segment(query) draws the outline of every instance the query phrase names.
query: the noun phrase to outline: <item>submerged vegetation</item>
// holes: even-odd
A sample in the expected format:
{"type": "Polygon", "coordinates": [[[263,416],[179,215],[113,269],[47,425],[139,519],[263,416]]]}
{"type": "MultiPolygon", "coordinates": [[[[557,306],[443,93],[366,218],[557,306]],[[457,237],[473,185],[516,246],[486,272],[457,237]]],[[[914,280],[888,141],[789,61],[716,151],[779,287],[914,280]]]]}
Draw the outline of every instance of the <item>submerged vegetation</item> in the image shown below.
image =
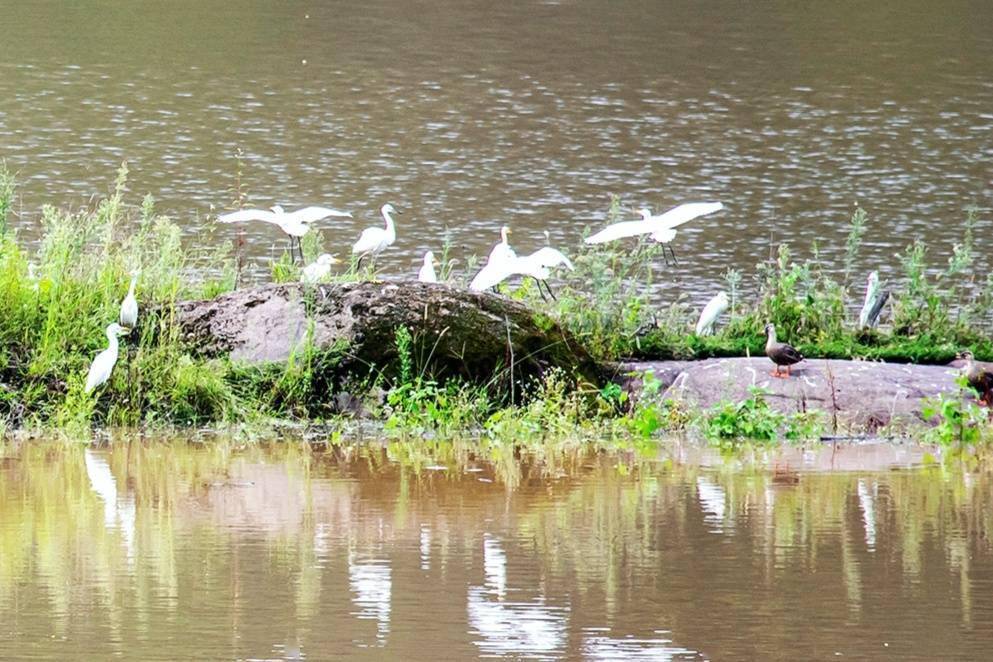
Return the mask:
{"type": "MultiPolygon", "coordinates": [[[[122,165],[112,194],[91,208],[68,212],[46,206],[42,211],[42,237],[33,255],[22,246],[11,220],[15,192],[13,176],[0,166],[0,416],[7,428],[185,425],[294,421],[335,423],[355,411],[380,421],[388,436],[433,438],[471,433],[482,443],[514,442],[539,448],[550,440],[647,440],[658,434],[695,430],[723,447],[745,439],[802,441],[819,438],[824,426],[817,412],[776,413],[758,389],[743,402],[722,404],[711,411],[689,411],[682,403],[664,398],[661,382],[648,373],[635,400],[617,384],[587,384],[558,369],[524,382],[498,377],[485,384],[440,379],[432,373],[431,356],[420,351],[411,328],[396,328],[394,365],[372,366],[364,374],[337,374],[347,347],[318,348],[304,341],[284,363],[250,367],[222,357],[209,358],[187,345],[173,314],[177,301],[212,297],[235,289],[243,279],[243,260],[237,247],[227,243],[208,249],[184,246],[178,224],[157,213],[151,196],[135,208],[124,201],[128,170],[122,165]],[[137,293],[142,315],[136,329],[122,339],[120,359],[109,381],[90,395],[83,390],[87,366],[105,343],[104,327],[116,319],[120,303],[133,273],[141,273],[137,293]]],[[[730,307],[711,336],[692,333],[697,313],[683,298],[667,302],[654,285],[662,248],[650,241],[619,249],[583,248],[574,257],[575,270],[556,290],[557,299],[545,301],[533,280],[514,289],[502,284],[503,292],[532,306],[540,316],[562,324],[599,359],[728,356],[762,352],[762,326],[771,321],[808,357],[881,358],[902,361],[946,361],[967,346],[981,359],[993,358],[993,276],[973,274],[975,214],[970,213],[967,232],[944,268],[928,266],[924,244],[917,242],[901,256],[904,281],[894,285],[885,328],[859,330],[854,265],[868,218],[858,209],[851,221],[841,282],[816,258],[798,263],[786,245],[759,267],[753,284],[735,269],[725,273],[730,307]]],[[[993,438],[985,413],[958,394],[949,394],[924,412],[940,420],[930,435],[939,442],[973,446],[993,438]]],[[[271,279],[280,282],[299,280],[299,267],[285,255],[270,264],[271,279]]],[[[465,273],[456,272],[447,250],[442,255],[441,277],[464,282],[475,261],[467,260],[465,273]]],[[[319,232],[304,236],[301,248],[308,262],[322,252],[319,232]]],[[[332,279],[355,280],[374,274],[353,268],[332,279]]],[[[620,201],[612,201],[611,221],[620,217],[620,201]]]]}

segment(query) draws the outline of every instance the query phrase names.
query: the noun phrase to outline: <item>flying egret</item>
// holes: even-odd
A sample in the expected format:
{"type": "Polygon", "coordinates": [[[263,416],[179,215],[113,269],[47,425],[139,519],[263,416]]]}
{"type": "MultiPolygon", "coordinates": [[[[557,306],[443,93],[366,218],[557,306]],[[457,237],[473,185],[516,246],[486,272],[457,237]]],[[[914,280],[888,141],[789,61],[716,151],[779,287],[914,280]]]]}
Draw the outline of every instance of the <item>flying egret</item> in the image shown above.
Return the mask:
{"type": "Polygon", "coordinates": [[[339,261],[332,255],[325,253],[319,256],[313,263],[304,267],[301,276],[301,281],[305,283],[317,283],[325,279],[330,273],[332,265],[337,264],[339,261]]]}
{"type": "MultiPolygon", "coordinates": [[[[274,205],[270,210],[256,209],[245,209],[219,216],[218,221],[222,223],[234,223],[250,221],[261,221],[279,226],[285,234],[289,236],[291,244],[291,257],[295,246],[299,246],[301,238],[309,232],[311,224],[319,220],[330,217],[351,217],[351,213],[329,208],[316,206],[308,206],[292,212],[286,212],[280,205],[274,205]]],[[[299,252],[303,261],[302,245],[299,252]]]]}
{"type": "Polygon", "coordinates": [[[132,275],[127,295],[120,305],[119,324],[129,330],[133,329],[137,325],[138,315],[138,304],[135,295],[135,289],[139,274],[136,270],[132,275]]]}
{"type": "Polygon", "coordinates": [[[713,326],[717,318],[728,308],[729,304],[728,296],[725,292],[721,291],[711,299],[705,306],[696,325],[696,334],[699,336],[712,334],[713,326]]]}
{"type": "Polygon", "coordinates": [[[420,282],[433,283],[437,283],[438,281],[434,266],[440,263],[435,258],[433,252],[429,250],[424,254],[423,263],[418,274],[418,279],[420,282]]]}
{"type": "Polygon", "coordinates": [[[400,214],[401,212],[395,209],[392,204],[386,203],[381,207],[380,212],[385,222],[385,228],[365,228],[352,248],[352,255],[358,255],[358,264],[360,265],[363,258],[368,255],[373,259],[386,248],[394,243],[396,239],[395,226],[391,214],[400,214]]]}
{"type": "Polygon", "coordinates": [[[107,326],[105,331],[108,341],[108,348],[97,354],[90,367],[85,386],[85,392],[90,393],[108,380],[118,359],[119,351],[118,336],[127,332],[122,326],[115,322],[107,326]]]}
{"type": "Polygon", "coordinates": [[[511,257],[504,255],[502,260],[499,255],[497,261],[489,260],[482,270],[475,276],[469,286],[469,290],[479,292],[494,287],[505,280],[516,275],[533,277],[538,283],[539,292],[544,299],[544,293],[541,288],[542,283],[551,297],[556,298],[547,281],[553,268],[564,266],[570,270],[574,268],[570,260],[562,253],[554,248],[546,246],[529,255],[519,257],[515,255],[511,257]]]}
{"type": "MultiPolygon", "coordinates": [[[[679,205],[660,215],[653,215],[648,208],[639,209],[641,220],[619,222],[609,226],[584,240],[588,244],[599,244],[624,238],[648,234],[656,241],[663,244],[663,253],[666,245],[672,250],[670,243],[676,236],[675,228],[698,217],[714,213],[724,208],[721,202],[713,203],[686,203],[679,205]]],[[[676,256],[672,253],[674,262],[676,256]]]]}

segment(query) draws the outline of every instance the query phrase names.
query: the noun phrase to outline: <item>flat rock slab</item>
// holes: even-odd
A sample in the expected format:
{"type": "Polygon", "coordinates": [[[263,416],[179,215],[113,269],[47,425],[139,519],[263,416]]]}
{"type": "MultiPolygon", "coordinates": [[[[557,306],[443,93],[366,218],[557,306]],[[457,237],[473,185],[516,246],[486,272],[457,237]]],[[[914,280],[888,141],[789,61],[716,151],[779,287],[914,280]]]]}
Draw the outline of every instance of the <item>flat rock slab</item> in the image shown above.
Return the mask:
{"type": "Polygon", "coordinates": [[[872,430],[896,421],[919,422],[923,399],[960,390],[955,380],[959,373],[956,366],[916,365],[861,361],[810,359],[794,367],[790,379],[771,377],[773,365],[766,357],[710,359],[697,361],[634,362],[621,364],[618,377],[635,395],[640,390],[643,372],[650,371],[662,382],[665,397],[683,401],[692,406],[706,409],[723,402],[738,402],[750,396],[749,388],[755,385],[768,391],[767,401],[777,410],[788,413],[806,410],[816,410],[837,415],[839,422],[872,430]]]}

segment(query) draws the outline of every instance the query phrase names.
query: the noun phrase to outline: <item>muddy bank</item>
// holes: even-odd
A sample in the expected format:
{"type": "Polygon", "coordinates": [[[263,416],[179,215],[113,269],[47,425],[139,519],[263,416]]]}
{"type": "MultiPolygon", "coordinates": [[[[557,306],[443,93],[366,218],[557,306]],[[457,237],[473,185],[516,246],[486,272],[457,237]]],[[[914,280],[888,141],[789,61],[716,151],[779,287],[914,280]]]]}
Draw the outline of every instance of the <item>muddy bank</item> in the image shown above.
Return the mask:
{"type": "Polygon", "coordinates": [[[955,392],[959,389],[955,382],[958,372],[956,365],[942,366],[898,364],[876,362],[814,359],[805,361],[794,368],[788,380],[771,377],[772,364],[766,357],[712,359],[697,361],[634,362],[622,364],[618,370],[618,379],[637,395],[641,385],[640,374],[650,370],[662,382],[665,396],[682,401],[695,408],[708,408],[725,401],[736,402],[749,397],[749,388],[754,385],[767,389],[769,404],[783,412],[818,410],[838,419],[839,424],[873,430],[893,422],[919,422],[922,400],[946,392],[955,392]]]}

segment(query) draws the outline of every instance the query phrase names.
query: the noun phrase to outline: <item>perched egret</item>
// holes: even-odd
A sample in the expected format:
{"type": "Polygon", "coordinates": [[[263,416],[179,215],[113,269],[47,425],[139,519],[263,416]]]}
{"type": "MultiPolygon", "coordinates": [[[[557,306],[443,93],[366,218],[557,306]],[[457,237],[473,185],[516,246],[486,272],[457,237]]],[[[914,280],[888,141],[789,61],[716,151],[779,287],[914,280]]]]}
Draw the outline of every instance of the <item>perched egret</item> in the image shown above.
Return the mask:
{"type": "Polygon", "coordinates": [[[652,239],[663,244],[663,253],[667,245],[675,260],[675,256],[670,243],[676,236],[675,228],[698,217],[717,212],[723,208],[723,203],[685,203],[657,216],[653,215],[649,209],[640,209],[641,221],[626,221],[610,225],[584,240],[588,244],[599,244],[624,238],[646,234],[650,234],[652,239]]]}
{"type": "Polygon", "coordinates": [[[301,281],[305,283],[317,283],[324,280],[330,273],[332,265],[337,264],[339,261],[332,255],[325,253],[319,256],[313,263],[304,267],[301,276],[301,281]]]}
{"type": "MultiPolygon", "coordinates": [[[[219,216],[218,221],[224,223],[234,223],[250,221],[261,221],[277,225],[289,236],[291,244],[291,257],[295,246],[299,246],[300,239],[309,232],[311,224],[319,220],[330,217],[351,217],[351,213],[324,207],[310,206],[291,212],[286,212],[280,205],[274,205],[270,210],[254,209],[245,209],[219,216]]],[[[300,256],[303,260],[302,247],[300,247],[300,256]]]]}
{"type": "Polygon", "coordinates": [[[90,393],[108,380],[118,359],[119,351],[118,336],[127,332],[119,323],[112,323],[106,327],[106,334],[108,341],[108,348],[97,354],[90,367],[85,386],[85,392],[90,393]]]}
{"type": "Polygon", "coordinates": [[[551,297],[556,298],[547,281],[553,269],[562,265],[572,271],[573,266],[570,260],[562,253],[556,249],[546,246],[529,255],[508,257],[504,259],[490,260],[484,267],[473,279],[469,286],[469,290],[478,292],[494,287],[504,280],[516,275],[531,277],[538,282],[539,293],[544,297],[544,292],[540,289],[543,284],[551,297]]]}
{"type": "Polygon", "coordinates": [[[712,334],[714,324],[717,319],[728,307],[729,301],[726,293],[722,291],[716,295],[707,303],[702,311],[696,326],[696,334],[699,336],[712,334]]]}
{"type": "Polygon", "coordinates": [[[777,342],[776,332],[773,324],[769,323],[765,328],[767,336],[767,342],[765,348],[765,353],[776,365],[774,373],[769,373],[776,377],[782,377],[779,367],[786,366],[787,369],[786,376],[788,378],[791,373],[791,366],[804,360],[803,355],[789,344],[777,342]]]}
{"type": "Polygon", "coordinates": [[[352,247],[352,255],[358,255],[358,264],[366,256],[370,256],[374,261],[378,254],[395,242],[396,238],[395,226],[391,214],[398,214],[402,213],[395,209],[392,204],[387,203],[382,206],[380,211],[385,223],[385,228],[366,228],[352,247]]]}
{"type": "Polygon", "coordinates": [[[135,290],[138,278],[138,272],[133,272],[127,295],[122,302],[120,307],[119,322],[121,326],[129,330],[133,329],[137,325],[138,317],[138,304],[135,295],[135,290]]]}
{"type": "Polygon", "coordinates": [[[438,281],[437,275],[435,269],[435,265],[439,264],[435,258],[433,252],[429,250],[424,254],[423,263],[418,274],[418,279],[420,282],[433,283],[437,283],[438,281]]]}

